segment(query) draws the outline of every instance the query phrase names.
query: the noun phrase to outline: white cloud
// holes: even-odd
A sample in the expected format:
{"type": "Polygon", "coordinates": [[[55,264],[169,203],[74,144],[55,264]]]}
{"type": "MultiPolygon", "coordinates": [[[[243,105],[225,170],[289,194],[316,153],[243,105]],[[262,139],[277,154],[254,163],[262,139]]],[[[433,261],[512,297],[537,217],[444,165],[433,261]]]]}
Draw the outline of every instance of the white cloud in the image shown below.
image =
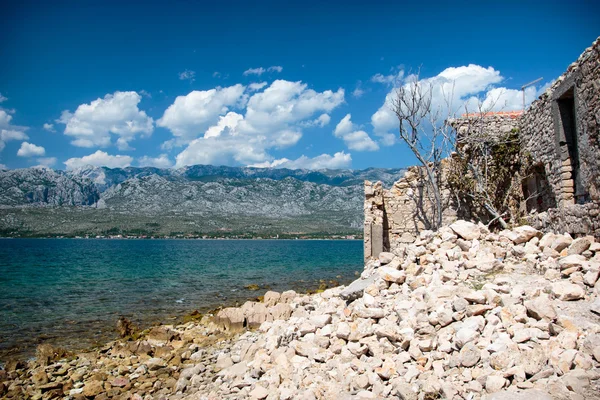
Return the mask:
{"type": "Polygon", "coordinates": [[[266,72],[274,72],[281,73],[283,69],[281,66],[271,66],[267,68],[266,69],[262,67],[255,68],[251,68],[243,72],[244,77],[245,76],[252,75],[256,75],[260,76],[266,72]]]}
{"type": "Polygon", "coordinates": [[[352,93],[352,96],[356,98],[360,98],[365,92],[364,90],[359,87],[356,87],[352,93]]]}
{"type": "Polygon", "coordinates": [[[352,160],[351,155],[343,152],[337,152],[332,156],[328,154],[322,154],[313,158],[308,157],[303,155],[295,160],[290,160],[286,158],[278,159],[271,162],[267,161],[250,166],[260,168],[277,168],[300,169],[309,169],[313,170],[322,169],[340,169],[349,168],[352,160]]]}
{"type": "Polygon", "coordinates": [[[230,132],[237,127],[237,125],[243,120],[244,116],[235,112],[229,112],[224,116],[220,116],[217,124],[212,126],[207,129],[204,135],[204,138],[217,137],[224,133],[230,132]]]}
{"type": "Polygon", "coordinates": [[[38,158],[37,161],[38,162],[40,166],[49,167],[51,167],[56,164],[57,160],[57,158],[55,157],[41,157],[43,158],[38,158]]]}
{"type": "Polygon", "coordinates": [[[329,124],[331,120],[331,117],[327,114],[321,114],[319,117],[313,120],[305,121],[299,123],[298,125],[302,127],[313,127],[317,126],[319,127],[323,127],[329,124]]]}
{"type": "Polygon", "coordinates": [[[243,102],[245,86],[239,84],[232,86],[223,88],[219,87],[204,91],[193,91],[185,96],[179,96],[175,99],[174,103],[167,108],[162,117],[157,121],[157,125],[163,127],[168,128],[178,140],[176,144],[183,144],[203,134],[209,127],[217,122],[220,115],[227,113],[230,107],[239,105],[243,102]]]}
{"type": "Polygon", "coordinates": [[[0,109],[0,128],[8,128],[12,119],[12,117],[9,113],[2,109],[0,109]]]}
{"type": "Polygon", "coordinates": [[[17,156],[24,157],[42,156],[45,155],[45,151],[44,147],[35,145],[35,144],[30,143],[26,142],[22,142],[20,148],[17,153],[17,156]]]}
{"type": "Polygon", "coordinates": [[[151,92],[150,94],[148,91],[144,90],[140,90],[139,93],[141,95],[148,98],[152,98],[151,92]]]}
{"type": "MultiPolygon", "coordinates": [[[[486,68],[473,64],[467,66],[451,67],[444,70],[434,77],[421,79],[421,83],[431,87],[432,105],[434,110],[440,110],[443,115],[462,114],[466,108],[470,112],[476,111],[479,101],[487,111],[504,111],[521,110],[523,106],[522,94],[520,90],[495,87],[505,79],[492,67],[486,68]],[[446,98],[450,101],[449,109],[446,98]]],[[[372,115],[371,120],[375,135],[381,138],[382,144],[386,145],[393,144],[396,140],[392,141],[392,131],[397,131],[398,119],[392,110],[391,103],[396,94],[397,89],[393,87],[387,95],[383,105],[372,115]]],[[[534,100],[538,93],[534,86],[525,90],[527,104],[534,100]]],[[[414,84],[415,75],[409,75],[399,84],[406,85],[414,84]]]]}
{"type": "Polygon", "coordinates": [[[54,125],[49,123],[44,123],[42,128],[50,132],[56,132],[55,128],[54,130],[54,125]]]}
{"type": "Polygon", "coordinates": [[[195,75],[196,75],[195,71],[185,69],[187,70],[184,71],[179,73],[178,75],[180,80],[186,80],[190,81],[190,83],[195,81],[195,75]]]}
{"type": "Polygon", "coordinates": [[[336,126],[334,132],[334,136],[343,139],[349,149],[359,151],[375,151],[379,149],[379,147],[365,131],[359,129],[351,120],[351,114],[347,114],[336,126]]]}
{"type": "Polygon", "coordinates": [[[215,78],[217,78],[221,76],[221,73],[217,71],[213,72],[212,76],[215,78]]]}
{"type": "Polygon", "coordinates": [[[318,124],[321,127],[323,127],[329,124],[331,120],[331,117],[327,114],[322,114],[317,118],[318,124]]]}
{"type": "Polygon", "coordinates": [[[113,94],[108,94],[103,98],[99,98],[88,104],[81,104],[74,113],[64,110],[58,122],[65,125],[64,134],[74,138],[71,142],[74,146],[87,148],[96,147],[108,147],[111,143],[111,133],[118,136],[116,144],[120,150],[129,149],[129,143],[139,134],[143,137],[147,137],[152,134],[154,127],[152,118],[137,107],[142,97],[136,92],[117,92],[113,94]]]}
{"type": "Polygon", "coordinates": [[[0,103],[1,103],[5,101],[9,99],[8,98],[4,96],[0,93],[0,103]]]}
{"type": "Polygon", "coordinates": [[[1,164],[0,162],[0,169],[7,170],[8,168],[5,164],[1,164]]]}
{"type": "Polygon", "coordinates": [[[138,159],[138,165],[141,167],[169,168],[172,166],[172,162],[171,162],[166,154],[162,154],[158,157],[154,158],[148,156],[144,156],[138,159]]]}
{"type": "Polygon", "coordinates": [[[229,112],[204,131],[204,136],[194,140],[176,158],[176,167],[198,164],[219,164],[223,165],[254,164],[271,160],[268,150],[272,148],[284,148],[296,144],[302,136],[302,127],[316,125],[323,126],[329,122],[329,112],[344,102],[344,90],[317,92],[308,88],[305,83],[277,80],[261,92],[254,93],[247,101],[245,114],[229,112]]]}
{"type": "Polygon", "coordinates": [[[251,68],[243,72],[244,77],[245,76],[252,75],[257,75],[259,76],[266,72],[266,69],[262,67],[257,67],[259,68],[251,68]]]}
{"type": "Polygon", "coordinates": [[[2,129],[0,132],[0,140],[5,141],[3,142],[14,140],[26,140],[30,138],[25,134],[25,132],[17,130],[10,130],[2,129]]]}
{"type": "Polygon", "coordinates": [[[30,138],[22,131],[10,129],[0,129],[0,152],[5,148],[7,142],[13,140],[26,140],[30,138]]]}
{"type": "Polygon", "coordinates": [[[252,83],[248,85],[248,89],[251,91],[257,91],[261,89],[267,85],[269,83],[265,82],[262,82],[258,83],[252,83]]]}
{"type": "Polygon", "coordinates": [[[94,153],[80,158],[71,158],[64,162],[68,170],[74,169],[90,165],[99,167],[104,166],[111,168],[124,168],[129,166],[133,160],[133,158],[129,156],[119,155],[110,155],[103,151],[98,150],[94,153]]]}
{"type": "Polygon", "coordinates": [[[394,85],[395,83],[399,83],[402,79],[404,75],[404,71],[399,67],[395,67],[397,68],[392,68],[392,74],[385,75],[378,73],[371,77],[371,81],[377,83],[381,83],[387,85],[394,85]]]}

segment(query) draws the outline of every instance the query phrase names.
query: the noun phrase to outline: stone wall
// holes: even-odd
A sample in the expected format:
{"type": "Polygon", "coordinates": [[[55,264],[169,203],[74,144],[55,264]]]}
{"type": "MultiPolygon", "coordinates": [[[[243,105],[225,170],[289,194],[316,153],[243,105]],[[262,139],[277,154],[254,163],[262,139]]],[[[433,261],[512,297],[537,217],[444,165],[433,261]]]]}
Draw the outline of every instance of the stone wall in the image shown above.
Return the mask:
{"type": "MultiPolygon", "coordinates": [[[[429,195],[427,181],[423,168],[412,167],[407,170],[404,177],[396,182],[390,189],[383,188],[381,182],[372,183],[368,181],[365,182],[364,229],[364,251],[365,259],[376,257],[383,251],[401,252],[405,245],[413,242],[420,231],[431,229],[432,207],[432,202],[428,201],[429,195]]],[[[447,187],[442,186],[443,223],[447,224],[456,221],[459,207],[453,202],[447,187]]]]}
{"type": "Polygon", "coordinates": [[[600,151],[599,140],[600,118],[600,37],[567,69],[539,99],[534,102],[519,120],[522,146],[541,167],[550,189],[546,194],[548,200],[556,205],[542,213],[530,215],[529,221],[541,229],[551,229],[578,235],[590,233],[600,237],[599,205],[600,201],[600,151]]]}
{"type": "MultiPolygon", "coordinates": [[[[589,235],[600,236],[600,37],[552,85],[524,112],[507,112],[469,115],[450,121],[459,136],[477,132],[492,136],[518,130],[522,148],[532,161],[531,173],[523,183],[523,209],[530,213],[527,221],[538,229],[566,232],[576,236],[589,235]]],[[[391,189],[384,189],[380,183],[365,182],[365,259],[376,256],[383,251],[401,251],[403,244],[412,242],[421,231],[429,228],[426,217],[431,205],[428,201],[421,168],[413,167],[408,170],[404,178],[395,183],[391,189]]],[[[451,197],[448,190],[444,187],[444,223],[449,223],[458,218],[470,218],[478,214],[456,204],[451,197]]]]}

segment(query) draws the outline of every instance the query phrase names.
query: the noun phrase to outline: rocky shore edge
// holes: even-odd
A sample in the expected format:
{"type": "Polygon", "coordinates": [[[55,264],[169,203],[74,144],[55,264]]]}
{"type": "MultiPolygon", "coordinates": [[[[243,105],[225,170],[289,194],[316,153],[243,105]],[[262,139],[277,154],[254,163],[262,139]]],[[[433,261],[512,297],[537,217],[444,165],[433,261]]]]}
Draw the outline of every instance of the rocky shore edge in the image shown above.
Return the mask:
{"type": "Polygon", "coordinates": [[[600,399],[600,244],[592,237],[573,238],[566,234],[542,233],[527,225],[493,234],[484,225],[459,221],[436,232],[423,231],[415,242],[367,262],[361,278],[346,287],[328,289],[313,295],[267,292],[262,302],[248,302],[238,308],[226,308],[215,314],[183,325],[154,327],[139,338],[112,342],[99,350],[64,358],[49,348],[40,350],[38,358],[26,365],[10,365],[0,373],[0,395],[6,398],[127,399],[370,399],[389,398],[413,400],[437,399],[490,400],[600,399]]]}

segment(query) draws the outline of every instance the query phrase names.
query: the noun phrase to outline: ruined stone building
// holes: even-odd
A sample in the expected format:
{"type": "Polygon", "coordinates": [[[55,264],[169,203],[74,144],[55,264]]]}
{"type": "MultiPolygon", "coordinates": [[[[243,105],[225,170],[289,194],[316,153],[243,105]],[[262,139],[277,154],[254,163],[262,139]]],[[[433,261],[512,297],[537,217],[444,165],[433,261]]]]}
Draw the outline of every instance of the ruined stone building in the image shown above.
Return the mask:
{"type": "MultiPolygon", "coordinates": [[[[493,113],[480,117],[489,132],[518,131],[521,148],[530,155],[534,165],[534,173],[523,182],[523,205],[528,213],[528,223],[538,229],[569,233],[574,236],[591,234],[600,238],[600,39],[599,37],[546,91],[523,112],[493,113]]],[[[415,202],[415,187],[424,187],[415,183],[422,178],[417,167],[408,169],[405,177],[397,182],[389,189],[383,188],[380,183],[365,182],[365,258],[378,255],[381,251],[392,250],[399,244],[412,242],[421,230],[429,227],[419,214],[415,202]]],[[[443,187],[443,195],[446,199],[443,222],[448,223],[463,215],[465,210],[456,209],[447,189],[443,187]]],[[[470,124],[469,115],[453,121],[458,136],[462,128],[470,124]]]]}

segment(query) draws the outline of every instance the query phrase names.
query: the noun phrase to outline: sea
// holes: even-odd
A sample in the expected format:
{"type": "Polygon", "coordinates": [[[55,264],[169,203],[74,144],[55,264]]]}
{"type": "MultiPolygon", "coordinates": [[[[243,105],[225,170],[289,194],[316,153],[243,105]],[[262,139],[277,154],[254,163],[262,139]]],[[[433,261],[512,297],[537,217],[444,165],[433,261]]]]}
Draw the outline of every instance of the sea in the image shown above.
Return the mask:
{"type": "Polygon", "coordinates": [[[203,313],[221,306],[234,306],[262,295],[268,290],[304,292],[328,285],[348,284],[363,270],[363,242],[358,240],[276,240],[78,239],[0,239],[0,362],[9,358],[27,358],[33,356],[38,344],[47,343],[74,351],[86,350],[116,338],[116,322],[121,315],[143,328],[158,324],[170,324],[180,322],[184,316],[196,311],[203,313]]]}

